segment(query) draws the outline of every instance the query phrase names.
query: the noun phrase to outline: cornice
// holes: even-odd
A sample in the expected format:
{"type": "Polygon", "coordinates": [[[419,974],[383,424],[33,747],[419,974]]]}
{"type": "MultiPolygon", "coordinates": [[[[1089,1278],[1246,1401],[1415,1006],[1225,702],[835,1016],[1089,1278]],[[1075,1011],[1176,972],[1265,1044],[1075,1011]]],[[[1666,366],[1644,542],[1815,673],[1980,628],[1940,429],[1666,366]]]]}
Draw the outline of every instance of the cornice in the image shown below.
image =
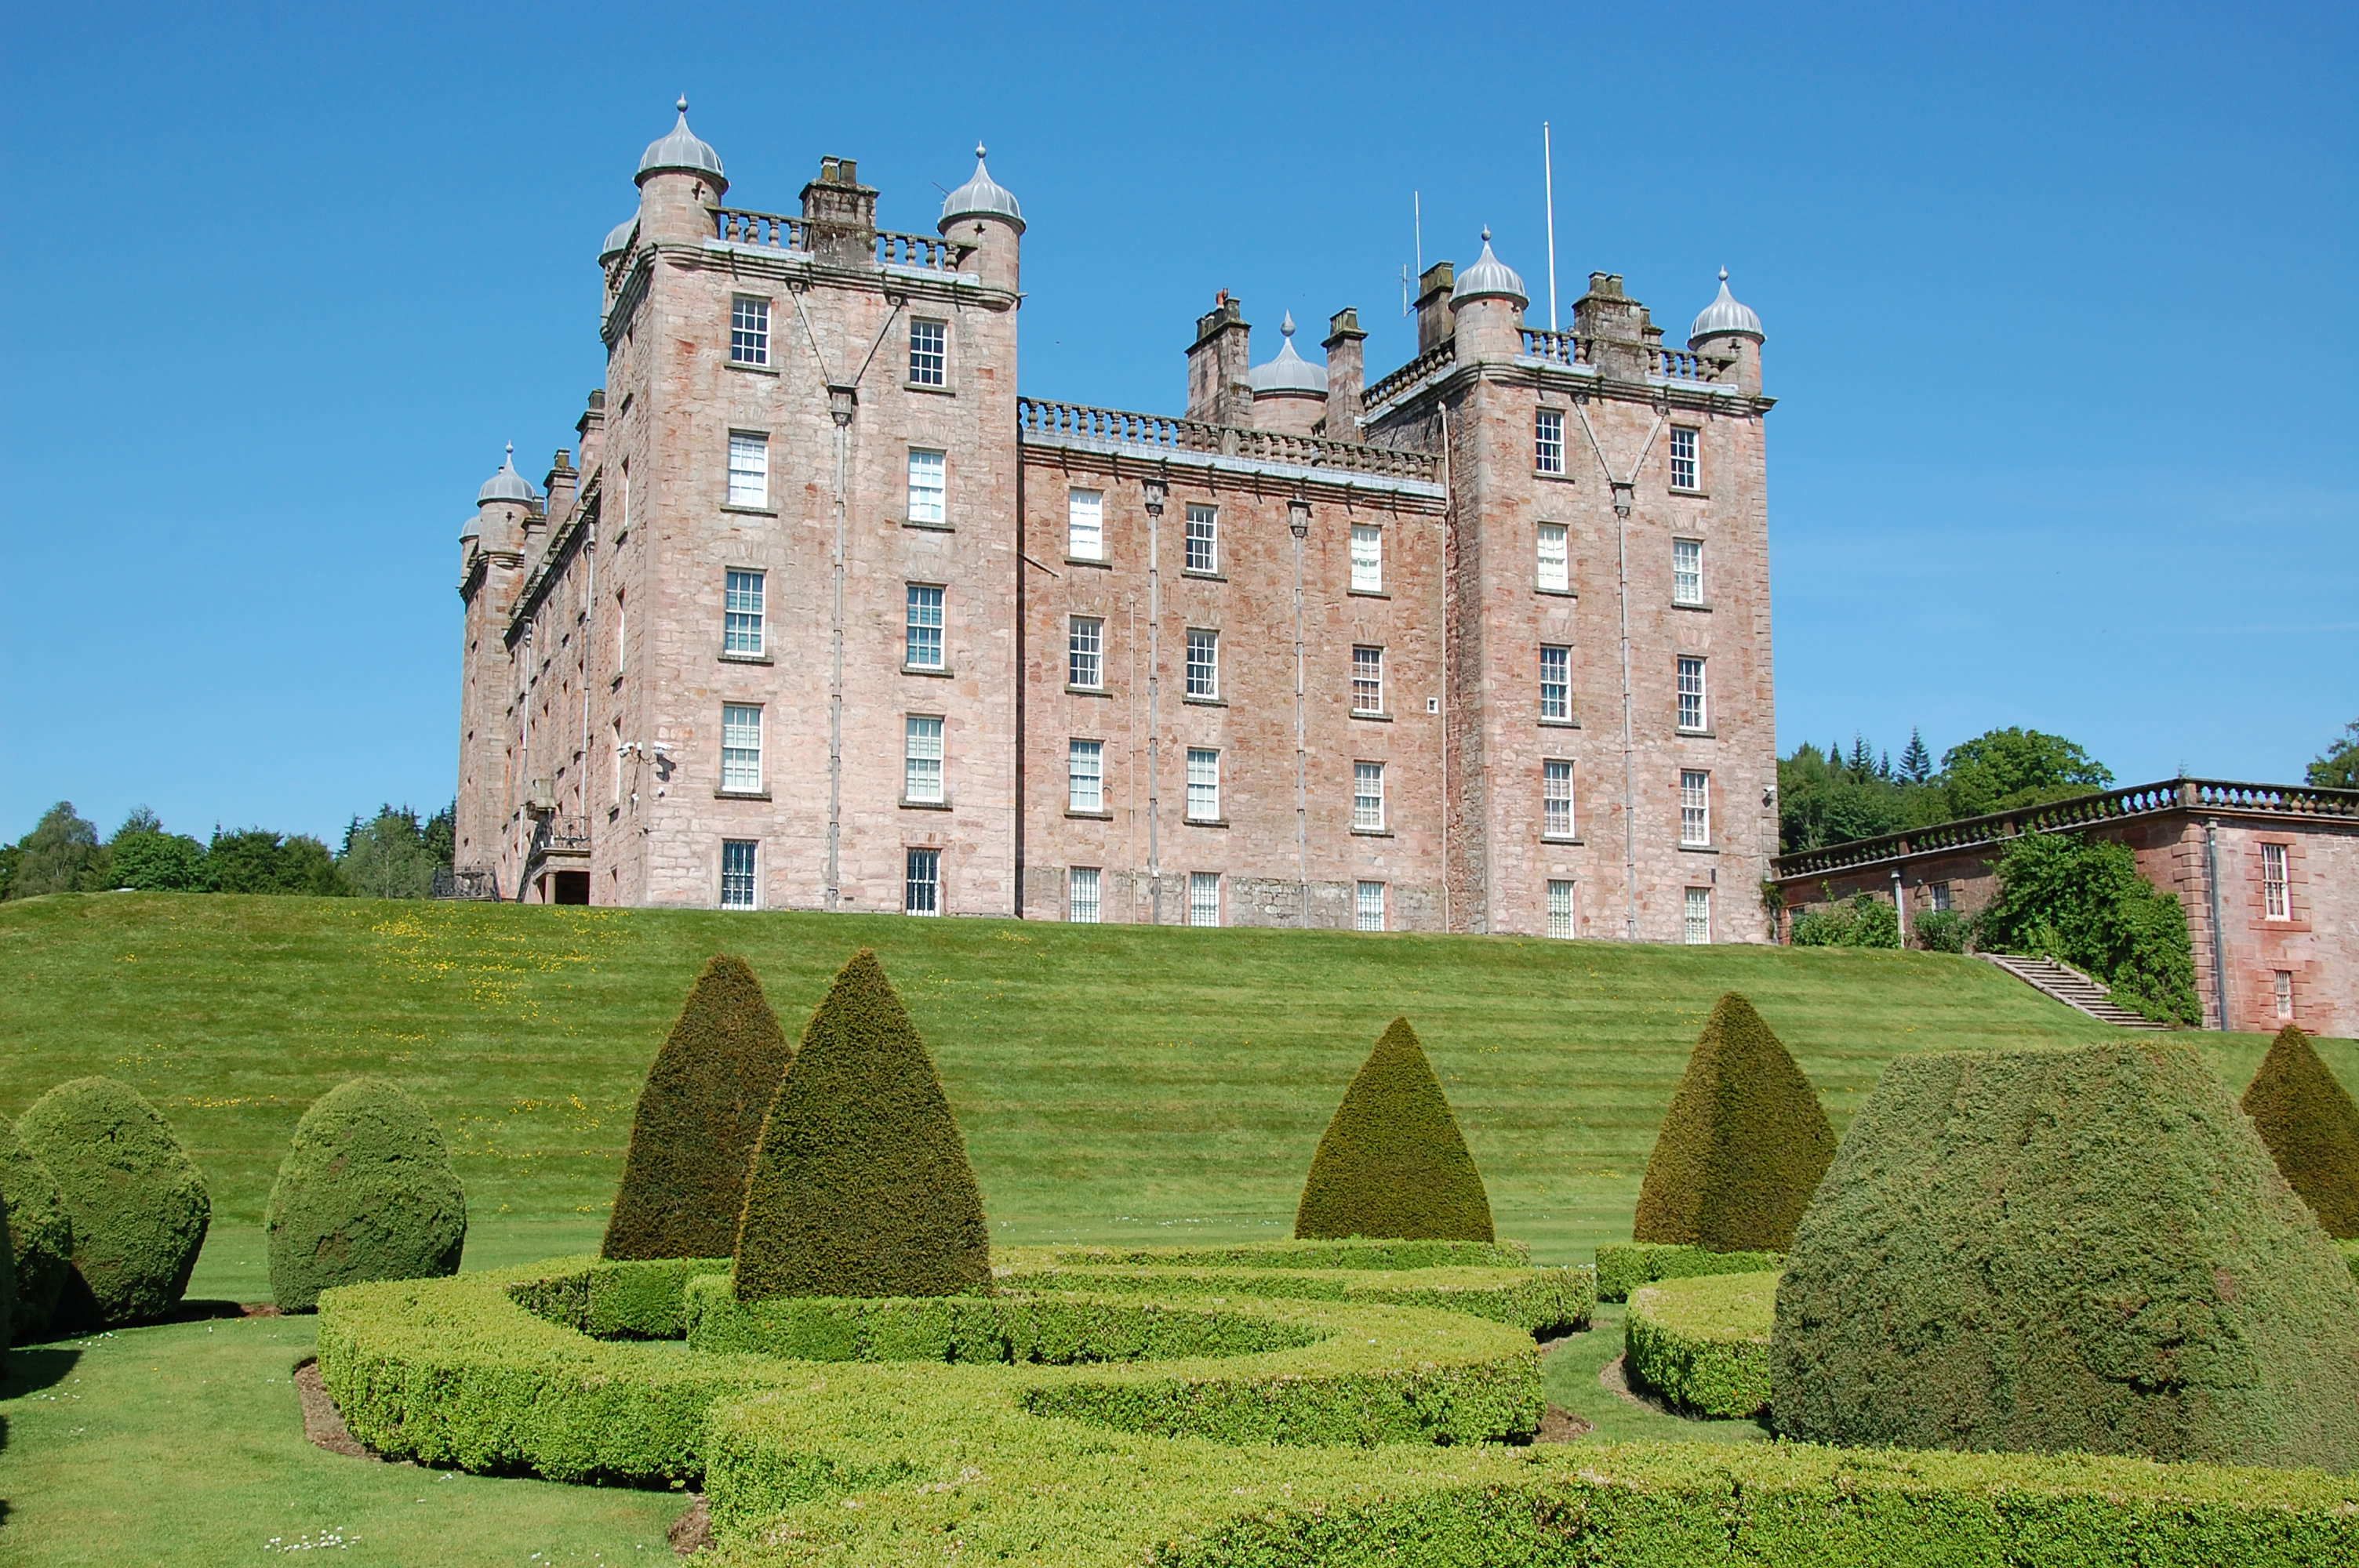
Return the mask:
{"type": "Polygon", "coordinates": [[[1241,458],[1225,454],[1167,449],[1153,450],[1080,438],[1026,436],[1019,438],[1019,456],[1027,460],[1053,458],[1060,467],[1140,480],[1194,473],[1226,488],[1249,490],[1257,495],[1294,497],[1352,508],[1375,508],[1440,514],[1447,511],[1447,492],[1441,483],[1241,458]]]}

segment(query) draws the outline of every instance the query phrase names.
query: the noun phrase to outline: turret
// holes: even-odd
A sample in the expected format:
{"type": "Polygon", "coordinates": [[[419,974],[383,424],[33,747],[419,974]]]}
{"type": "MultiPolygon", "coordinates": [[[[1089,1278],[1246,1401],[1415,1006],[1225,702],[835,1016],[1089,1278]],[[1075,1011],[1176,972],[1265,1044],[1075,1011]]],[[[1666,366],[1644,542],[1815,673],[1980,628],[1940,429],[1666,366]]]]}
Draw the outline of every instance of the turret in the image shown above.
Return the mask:
{"type": "Polygon", "coordinates": [[[1461,364],[1477,360],[1508,361],[1520,354],[1523,313],[1529,297],[1520,276],[1497,259],[1492,249],[1490,230],[1482,232],[1483,248],[1476,262],[1455,278],[1450,298],[1455,357],[1461,364]]]}
{"type": "Polygon", "coordinates": [[[538,494],[513,464],[513,443],[509,443],[502,465],[478,490],[475,531],[480,548],[496,560],[505,557],[509,565],[520,561],[530,529],[536,520],[538,494]]]}
{"type": "Polygon", "coordinates": [[[1251,368],[1248,378],[1252,400],[1252,425],[1259,429],[1309,437],[1326,413],[1328,391],[1327,370],[1302,358],[1292,344],[1296,326],[1289,311],[1281,323],[1282,342],[1279,351],[1270,362],[1251,368]]]}
{"type": "Polygon", "coordinates": [[[1714,377],[1749,393],[1758,393],[1763,385],[1760,351],[1764,335],[1758,315],[1734,298],[1729,290],[1727,268],[1722,267],[1718,295],[1696,318],[1690,331],[1689,346],[1700,355],[1711,360],[1734,362],[1714,377]]]}
{"type": "Polygon", "coordinates": [[[678,102],[679,119],[674,128],[645,149],[636,178],[642,196],[637,225],[642,242],[693,243],[714,237],[713,211],[728,187],[719,154],[690,129],[686,117],[687,101],[683,95],[678,102]]]}
{"type": "Polygon", "coordinates": [[[1196,339],[1188,351],[1188,395],[1186,418],[1223,425],[1245,426],[1251,424],[1253,401],[1249,365],[1249,324],[1243,319],[1241,303],[1223,290],[1217,294],[1213,309],[1198,319],[1196,339]]]}
{"type": "Polygon", "coordinates": [[[975,248],[965,263],[966,269],[977,273],[985,286],[1015,293],[1020,287],[1020,240],[1026,226],[1016,195],[992,179],[984,164],[985,146],[979,142],[975,147],[976,168],[969,180],[946,197],[937,228],[947,241],[975,248]]]}

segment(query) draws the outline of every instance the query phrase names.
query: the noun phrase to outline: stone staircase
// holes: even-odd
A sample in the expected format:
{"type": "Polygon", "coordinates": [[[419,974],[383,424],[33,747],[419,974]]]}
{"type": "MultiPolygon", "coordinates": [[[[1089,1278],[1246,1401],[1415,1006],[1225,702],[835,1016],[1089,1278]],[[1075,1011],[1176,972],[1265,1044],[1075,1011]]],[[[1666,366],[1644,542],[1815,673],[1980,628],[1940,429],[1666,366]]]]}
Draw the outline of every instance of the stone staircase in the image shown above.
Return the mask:
{"type": "Polygon", "coordinates": [[[2081,970],[2051,958],[1984,953],[1978,955],[2056,1000],[2100,1021],[2124,1028],[2161,1031],[2169,1026],[2112,1003],[2104,986],[2081,970]]]}

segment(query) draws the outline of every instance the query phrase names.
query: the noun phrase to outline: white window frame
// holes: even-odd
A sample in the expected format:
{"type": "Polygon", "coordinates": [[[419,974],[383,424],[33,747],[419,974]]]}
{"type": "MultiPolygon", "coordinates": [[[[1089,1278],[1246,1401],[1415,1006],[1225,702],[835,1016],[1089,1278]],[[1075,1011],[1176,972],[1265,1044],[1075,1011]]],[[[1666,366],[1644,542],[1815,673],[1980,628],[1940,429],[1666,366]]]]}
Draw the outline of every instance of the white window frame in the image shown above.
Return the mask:
{"type": "Polygon", "coordinates": [[[947,452],[941,449],[911,447],[907,455],[907,521],[922,526],[947,526],[947,452]]]}
{"type": "Polygon", "coordinates": [[[1187,505],[1185,514],[1183,568],[1186,572],[1202,575],[1215,575],[1219,570],[1219,510],[1216,505],[1192,503],[1187,505]]]}
{"type": "Polygon", "coordinates": [[[1571,590],[1570,558],[1569,525],[1563,524],[1544,522],[1538,524],[1536,534],[1536,587],[1539,591],[1569,594],[1571,590]]]}
{"type": "Polygon", "coordinates": [[[1217,748],[1190,748],[1186,750],[1186,820],[1192,822],[1217,822],[1221,820],[1222,801],[1221,752],[1217,748]]]}
{"type": "Polygon", "coordinates": [[[719,907],[724,910],[751,911],[760,907],[758,840],[723,839],[720,869],[719,907]],[[733,854],[742,851],[742,866],[732,868],[733,854]]]}
{"type": "Polygon", "coordinates": [[[768,367],[770,301],[764,296],[733,295],[729,350],[730,363],[759,367],[768,367]]]}
{"type": "Polygon", "coordinates": [[[905,667],[939,672],[946,668],[946,587],[924,583],[908,583],[905,591],[905,667]]]}
{"type": "Polygon", "coordinates": [[[1676,727],[1680,732],[1700,733],[1709,730],[1709,716],[1706,659],[1699,655],[1680,654],[1676,656],[1677,717],[1676,727]]]}
{"type": "Polygon", "coordinates": [[[1387,827],[1386,766],[1382,761],[1354,761],[1352,805],[1352,827],[1354,832],[1384,832],[1387,827]]]}
{"type": "Polygon", "coordinates": [[[1550,939],[1572,939],[1577,932],[1576,882],[1570,879],[1550,879],[1546,883],[1544,913],[1544,935],[1550,939]]]}
{"type": "Polygon", "coordinates": [[[757,658],[765,656],[766,649],[766,572],[746,568],[724,568],[724,616],[723,653],[730,656],[757,658]]]}
{"type": "Polygon", "coordinates": [[[1540,719],[1544,721],[1569,722],[1571,719],[1570,667],[1571,645],[1544,643],[1539,646],[1538,699],[1540,719]],[[1551,679],[1551,665],[1555,666],[1555,677],[1551,679]]]}
{"type": "Polygon", "coordinates": [[[906,714],[905,719],[905,769],[903,799],[908,804],[940,805],[947,802],[946,779],[946,721],[940,715],[906,714]]]}
{"type": "Polygon", "coordinates": [[[1074,560],[1101,561],[1107,559],[1104,535],[1103,491],[1076,488],[1068,492],[1068,557],[1074,560]]]}
{"type": "Polygon", "coordinates": [[[1354,894],[1355,928],[1361,932],[1384,932],[1386,928],[1386,884],[1380,881],[1359,880],[1355,882],[1354,894]]]}
{"type": "Polygon", "coordinates": [[[1679,844],[1684,848],[1707,848],[1711,846],[1711,777],[1709,770],[1681,769],[1680,774],[1680,823],[1679,844]]]}
{"type": "Polygon", "coordinates": [[[1355,593],[1375,594],[1384,592],[1383,529],[1375,524],[1355,523],[1352,526],[1350,535],[1350,590],[1355,593]]]}
{"type": "Polygon", "coordinates": [[[1385,649],[1378,645],[1355,644],[1352,649],[1351,712],[1358,717],[1382,717],[1385,713],[1385,649]]]}
{"type": "Polygon", "coordinates": [[[1190,872],[1188,891],[1188,924],[1192,926],[1219,927],[1223,923],[1222,877],[1219,872],[1190,872]]]}
{"type": "Polygon", "coordinates": [[[768,438],[765,433],[732,429],[728,434],[727,503],[728,506],[761,510],[768,508],[768,438]]]}
{"type": "Polygon", "coordinates": [[[941,850],[938,848],[910,847],[905,849],[904,900],[903,914],[914,917],[939,917],[942,911],[941,850]]]}
{"type": "Polygon", "coordinates": [[[1565,415],[1564,410],[1542,407],[1536,410],[1534,424],[1534,470],[1539,474],[1560,477],[1566,473],[1565,415]]]}
{"type": "Polygon", "coordinates": [[[1095,816],[1104,814],[1104,742],[1101,740],[1069,738],[1068,774],[1069,791],[1068,811],[1095,816]]]}
{"type": "Polygon", "coordinates": [[[1068,869],[1066,920],[1069,924],[1102,924],[1102,902],[1103,878],[1102,868],[1074,866],[1068,869]]]}
{"type": "Polygon", "coordinates": [[[2265,842],[2260,845],[2265,920],[2287,921],[2291,920],[2289,889],[2289,850],[2286,844],[2265,842]]]}
{"type": "Polygon", "coordinates": [[[764,789],[763,708],[759,704],[723,703],[722,709],[720,792],[730,795],[759,795],[764,789]]]}
{"type": "Polygon", "coordinates": [[[908,380],[909,385],[930,388],[947,387],[947,370],[949,323],[945,319],[913,317],[909,325],[908,380]]]}
{"type": "Polygon", "coordinates": [[[1710,945],[1712,941],[1712,890],[1708,887],[1690,887],[1684,890],[1681,935],[1685,945],[1710,945]]]}
{"type": "Polygon", "coordinates": [[[1682,491],[1700,491],[1701,427],[1675,426],[1669,431],[1669,470],[1671,489],[1682,491]]]}
{"type": "Polygon", "coordinates": [[[1571,840],[1577,837],[1577,810],[1575,797],[1575,766],[1572,759],[1551,758],[1543,760],[1543,814],[1542,833],[1543,838],[1571,840]]]}
{"type": "Polygon", "coordinates": [[[1104,690],[1104,621],[1103,617],[1076,614],[1069,616],[1068,668],[1067,686],[1079,690],[1096,691],[1104,690]]]}
{"type": "Polygon", "coordinates": [[[1704,575],[1704,541],[1697,538],[1675,537],[1672,541],[1672,602],[1688,607],[1705,603],[1704,575]]]}
{"type": "Polygon", "coordinates": [[[1190,627],[1185,633],[1185,675],[1184,694],[1187,698],[1201,701],[1216,701],[1220,700],[1219,635],[1218,629],[1190,627]]]}

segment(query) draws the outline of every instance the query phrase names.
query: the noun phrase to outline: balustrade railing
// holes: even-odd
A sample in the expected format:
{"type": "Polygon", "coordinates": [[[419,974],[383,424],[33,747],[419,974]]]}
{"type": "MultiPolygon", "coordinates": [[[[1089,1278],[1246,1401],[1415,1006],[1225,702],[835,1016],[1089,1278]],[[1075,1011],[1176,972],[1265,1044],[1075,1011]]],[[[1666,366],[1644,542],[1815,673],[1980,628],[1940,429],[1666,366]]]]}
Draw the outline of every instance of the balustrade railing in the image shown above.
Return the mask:
{"type": "Polygon", "coordinates": [[[1365,388],[1363,398],[1364,406],[1375,407],[1454,360],[1454,343],[1444,341],[1365,388]]]}
{"type": "Polygon", "coordinates": [[[500,898],[495,871],[486,869],[439,867],[433,873],[429,896],[440,900],[496,901],[500,898]]]}
{"type": "Polygon", "coordinates": [[[723,242],[800,251],[809,249],[806,223],[799,217],[740,210],[721,209],[714,211],[716,237],[723,242]]]}
{"type": "Polygon", "coordinates": [[[591,847],[591,824],[585,816],[554,816],[542,818],[536,827],[531,841],[531,855],[536,858],[551,854],[588,854],[591,847]]]}
{"type": "Polygon", "coordinates": [[[1433,482],[1440,481],[1440,459],[1431,454],[1173,417],[1020,396],[1017,403],[1020,435],[1040,440],[1074,439],[1159,450],[1223,454],[1254,460],[1339,470],[1433,482]]]}
{"type": "Polygon", "coordinates": [[[875,235],[875,258],[880,265],[910,266],[930,270],[955,271],[957,260],[962,247],[939,236],[878,231],[875,235]]]}
{"type": "Polygon", "coordinates": [[[1668,379],[1704,382],[1712,380],[1705,368],[1700,355],[1691,351],[1659,347],[1652,351],[1655,362],[1655,373],[1668,379]]]}
{"type": "Polygon", "coordinates": [[[1523,351],[1526,356],[1567,365],[1585,365],[1591,363],[1591,341],[1578,338],[1571,332],[1526,329],[1522,330],[1523,351]]]}

